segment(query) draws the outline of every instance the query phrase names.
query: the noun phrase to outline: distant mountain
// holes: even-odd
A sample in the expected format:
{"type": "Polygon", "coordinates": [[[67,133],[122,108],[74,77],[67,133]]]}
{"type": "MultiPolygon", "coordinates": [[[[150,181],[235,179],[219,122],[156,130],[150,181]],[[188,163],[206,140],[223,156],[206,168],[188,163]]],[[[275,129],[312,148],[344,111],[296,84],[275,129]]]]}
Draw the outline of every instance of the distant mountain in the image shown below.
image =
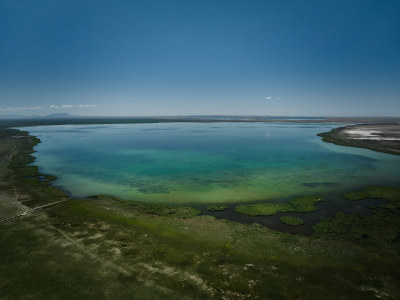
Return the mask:
{"type": "Polygon", "coordinates": [[[50,114],[43,116],[38,116],[39,118],[54,119],[59,119],[74,118],[78,118],[78,116],[74,116],[67,113],[52,113],[54,114],[50,114]]]}
{"type": "Polygon", "coordinates": [[[0,119],[24,119],[28,117],[26,116],[18,115],[14,114],[8,114],[4,115],[0,115],[0,119]]]}
{"type": "Polygon", "coordinates": [[[50,114],[42,116],[38,115],[34,115],[28,116],[12,114],[0,115],[0,119],[12,120],[19,119],[60,119],[81,118],[81,116],[77,116],[71,115],[67,113],[53,113],[55,114],[50,114]]]}

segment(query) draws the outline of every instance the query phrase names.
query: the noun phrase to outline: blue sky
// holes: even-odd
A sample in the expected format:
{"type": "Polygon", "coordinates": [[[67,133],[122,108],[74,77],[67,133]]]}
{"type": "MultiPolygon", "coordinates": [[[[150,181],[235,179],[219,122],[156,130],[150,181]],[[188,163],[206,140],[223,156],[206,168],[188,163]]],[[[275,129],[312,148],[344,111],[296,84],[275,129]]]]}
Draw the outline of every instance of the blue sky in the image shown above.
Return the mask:
{"type": "Polygon", "coordinates": [[[322,116],[400,116],[400,1],[396,0],[275,1],[237,0],[168,1],[34,0],[0,0],[0,114],[41,115],[51,113],[65,113],[85,115],[119,115],[130,116],[153,115],[227,114],[322,116]]]}

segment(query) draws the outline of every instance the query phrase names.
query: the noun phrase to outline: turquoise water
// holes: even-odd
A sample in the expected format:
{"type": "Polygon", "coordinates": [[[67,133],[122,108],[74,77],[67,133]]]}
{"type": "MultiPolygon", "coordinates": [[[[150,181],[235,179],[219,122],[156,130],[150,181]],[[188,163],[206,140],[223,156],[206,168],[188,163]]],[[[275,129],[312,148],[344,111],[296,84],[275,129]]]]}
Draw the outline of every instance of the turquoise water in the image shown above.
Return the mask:
{"type": "Polygon", "coordinates": [[[338,126],[328,124],[276,123],[158,123],[152,124],[94,125],[78,125],[44,126],[21,128],[40,138],[42,142],[36,146],[35,161],[41,172],[58,176],[54,184],[63,188],[77,198],[97,194],[108,194],[124,198],[152,202],[177,203],[208,203],[223,202],[232,203],[268,200],[280,201],[294,196],[305,195],[336,195],[368,185],[384,184],[389,185],[400,185],[400,157],[366,150],[339,146],[322,142],[316,134],[338,126]]]}

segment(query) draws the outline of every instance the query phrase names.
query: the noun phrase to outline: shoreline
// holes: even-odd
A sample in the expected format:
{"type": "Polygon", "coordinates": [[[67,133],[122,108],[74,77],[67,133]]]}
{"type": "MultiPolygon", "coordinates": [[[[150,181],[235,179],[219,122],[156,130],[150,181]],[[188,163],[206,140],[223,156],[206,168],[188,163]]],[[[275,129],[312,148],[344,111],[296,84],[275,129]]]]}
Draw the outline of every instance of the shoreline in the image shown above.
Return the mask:
{"type": "Polygon", "coordinates": [[[365,124],[349,125],[332,129],[331,131],[317,134],[322,138],[322,142],[331,143],[342,146],[361,148],[394,155],[400,156],[400,123],[395,124],[365,124]]]}

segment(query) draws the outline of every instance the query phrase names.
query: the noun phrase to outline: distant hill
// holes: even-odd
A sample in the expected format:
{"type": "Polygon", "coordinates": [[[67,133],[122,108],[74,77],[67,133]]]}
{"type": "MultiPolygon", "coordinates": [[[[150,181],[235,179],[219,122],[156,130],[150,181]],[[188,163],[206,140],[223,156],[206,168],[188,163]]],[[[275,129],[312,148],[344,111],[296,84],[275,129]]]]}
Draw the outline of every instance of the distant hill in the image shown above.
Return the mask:
{"type": "Polygon", "coordinates": [[[5,115],[0,115],[0,119],[8,119],[10,120],[14,119],[18,119],[33,118],[30,116],[26,116],[14,114],[7,114],[5,115]]]}
{"type": "Polygon", "coordinates": [[[49,114],[44,116],[40,116],[39,118],[54,119],[59,119],[74,118],[78,118],[78,116],[74,116],[67,113],[52,113],[54,114],[49,114]]]}
{"type": "Polygon", "coordinates": [[[0,119],[12,120],[19,119],[62,119],[77,118],[81,118],[81,116],[77,116],[71,115],[67,113],[53,113],[55,114],[50,114],[42,116],[38,115],[34,115],[28,116],[12,114],[0,115],[0,119]]]}

